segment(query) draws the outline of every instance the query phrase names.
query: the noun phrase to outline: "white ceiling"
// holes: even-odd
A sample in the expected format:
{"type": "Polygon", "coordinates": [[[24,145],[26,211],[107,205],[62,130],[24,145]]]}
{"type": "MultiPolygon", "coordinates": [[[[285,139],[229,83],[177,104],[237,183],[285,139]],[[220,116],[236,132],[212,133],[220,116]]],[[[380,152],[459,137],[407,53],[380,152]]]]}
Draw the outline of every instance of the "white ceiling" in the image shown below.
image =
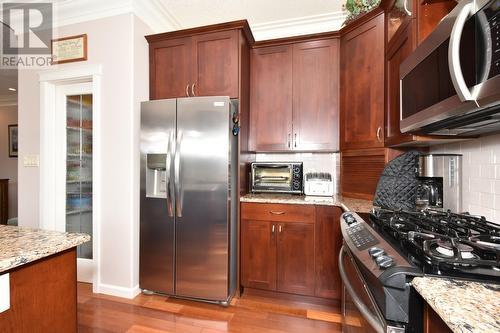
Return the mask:
{"type": "Polygon", "coordinates": [[[241,19],[247,19],[251,25],[321,15],[329,13],[338,12],[342,10],[342,4],[346,1],[336,0],[160,0],[172,15],[184,28],[223,22],[241,19]]]}

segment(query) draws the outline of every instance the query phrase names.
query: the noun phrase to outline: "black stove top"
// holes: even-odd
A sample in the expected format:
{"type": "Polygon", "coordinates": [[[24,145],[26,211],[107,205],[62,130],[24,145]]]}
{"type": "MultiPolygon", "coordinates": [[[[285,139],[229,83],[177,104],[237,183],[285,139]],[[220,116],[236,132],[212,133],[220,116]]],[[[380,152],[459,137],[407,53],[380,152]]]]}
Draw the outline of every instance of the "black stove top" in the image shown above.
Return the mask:
{"type": "Polygon", "coordinates": [[[393,210],[375,209],[366,221],[371,221],[371,226],[376,230],[399,252],[408,258],[410,262],[421,269],[423,273],[456,277],[500,283],[500,226],[487,221],[484,217],[430,210],[421,212],[399,211],[393,210]]]}

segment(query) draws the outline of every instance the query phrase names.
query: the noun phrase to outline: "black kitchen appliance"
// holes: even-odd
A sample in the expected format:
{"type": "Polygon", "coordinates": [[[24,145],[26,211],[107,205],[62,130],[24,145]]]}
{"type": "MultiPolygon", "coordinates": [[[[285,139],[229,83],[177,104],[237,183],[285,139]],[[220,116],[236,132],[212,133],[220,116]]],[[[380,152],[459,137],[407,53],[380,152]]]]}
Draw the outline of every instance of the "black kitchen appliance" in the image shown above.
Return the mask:
{"type": "Polygon", "coordinates": [[[418,212],[414,211],[392,210],[377,208],[370,214],[344,213],[340,220],[344,242],[339,259],[339,266],[344,286],[343,311],[344,317],[344,332],[385,333],[422,332],[422,308],[421,299],[411,287],[411,281],[416,276],[430,275],[500,283],[500,226],[488,221],[483,217],[432,210],[418,212]],[[358,318],[354,325],[352,318],[358,318]]]}
{"type": "Polygon", "coordinates": [[[278,193],[301,194],[303,193],[303,162],[255,162],[251,164],[251,191],[254,193],[278,193]]]}

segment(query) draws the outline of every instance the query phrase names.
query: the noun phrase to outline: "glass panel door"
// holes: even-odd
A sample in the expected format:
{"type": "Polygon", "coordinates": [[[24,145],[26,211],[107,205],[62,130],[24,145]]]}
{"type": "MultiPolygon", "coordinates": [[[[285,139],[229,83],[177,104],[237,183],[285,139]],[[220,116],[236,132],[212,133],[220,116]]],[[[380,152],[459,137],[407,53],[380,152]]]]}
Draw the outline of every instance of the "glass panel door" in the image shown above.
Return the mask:
{"type": "MultiPolygon", "coordinates": [[[[66,232],[81,232],[93,236],[92,229],[92,94],[82,94],[80,95],[70,95],[66,96],[66,108],[67,112],[66,121],[66,135],[67,139],[66,156],[66,232]]],[[[78,258],[93,259],[92,241],[77,247],[77,254],[78,258]]]]}

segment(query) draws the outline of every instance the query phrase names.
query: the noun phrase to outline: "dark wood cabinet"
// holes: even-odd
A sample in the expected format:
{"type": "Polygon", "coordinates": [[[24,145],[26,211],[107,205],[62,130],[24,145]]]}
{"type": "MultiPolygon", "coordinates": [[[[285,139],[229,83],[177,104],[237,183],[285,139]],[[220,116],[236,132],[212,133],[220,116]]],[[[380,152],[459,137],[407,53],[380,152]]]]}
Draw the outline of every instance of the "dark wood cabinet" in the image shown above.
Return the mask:
{"type": "Polygon", "coordinates": [[[315,239],[316,284],[315,289],[315,296],[324,298],[341,299],[341,282],[338,267],[338,257],[342,243],[342,236],[340,228],[340,217],[342,213],[342,209],[338,207],[326,206],[316,206],[315,239]]]}
{"type": "Polygon", "coordinates": [[[163,99],[189,96],[191,77],[192,64],[191,59],[191,38],[176,38],[171,40],[160,41],[150,45],[150,95],[151,99],[163,99]]]}
{"type": "Polygon", "coordinates": [[[384,44],[384,12],[380,13],[352,30],[345,33],[341,38],[341,59],[340,80],[341,84],[340,93],[341,97],[340,102],[341,107],[340,118],[340,150],[384,147],[384,114],[385,110],[384,93],[384,63],[385,59],[384,44]]]}
{"type": "Polygon", "coordinates": [[[339,147],[338,137],[339,101],[339,39],[328,39],[315,41],[298,43],[293,46],[293,148],[301,151],[318,150],[337,151],[339,147]]]}
{"type": "Polygon", "coordinates": [[[391,42],[387,51],[387,61],[386,72],[387,80],[386,95],[387,101],[386,122],[385,141],[388,146],[414,140],[413,135],[409,134],[402,134],[400,128],[400,65],[413,50],[416,46],[415,34],[414,29],[414,25],[410,22],[403,29],[391,42]]]}
{"type": "Polygon", "coordinates": [[[242,273],[241,277],[242,281],[242,285],[253,288],[271,290],[276,290],[276,227],[271,221],[242,220],[242,231],[241,250],[242,273]]]}
{"type": "Polygon", "coordinates": [[[314,234],[314,224],[306,223],[283,223],[278,225],[277,262],[277,290],[283,292],[305,295],[314,295],[315,287],[315,263],[314,259],[315,255],[314,250],[315,243],[314,234]]]}
{"type": "Polygon", "coordinates": [[[426,302],[424,305],[424,314],[423,333],[452,333],[452,331],[449,327],[433,309],[426,302]]]}
{"type": "Polygon", "coordinates": [[[302,295],[333,299],[341,299],[340,280],[338,269],[338,255],[342,241],[339,222],[342,210],[338,207],[303,205],[279,204],[241,203],[242,227],[241,238],[242,249],[241,253],[242,287],[253,288],[302,295]]]}
{"type": "Polygon", "coordinates": [[[150,50],[150,100],[158,99],[197,96],[228,96],[232,98],[242,98],[241,88],[248,88],[248,83],[242,84],[242,80],[249,79],[243,77],[242,73],[246,72],[243,66],[249,66],[247,55],[242,53],[248,52],[248,45],[254,42],[246,20],[226,23],[147,36],[150,50]]]}
{"type": "Polygon", "coordinates": [[[192,63],[195,64],[193,71],[194,76],[192,80],[195,85],[191,92],[195,96],[228,96],[232,98],[238,98],[238,30],[231,30],[220,32],[210,33],[193,36],[193,50],[192,54],[193,58],[192,63]]]}
{"type": "Polygon", "coordinates": [[[292,117],[292,48],[286,45],[282,46],[253,49],[251,53],[251,97],[250,130],[250,149],[256,151],[285,151],[291,149],[292,117]]]}
{"type": "Polygon", "coordinates": [[[316,36],[314,40],[296,41],[289,39],[269,45],[255,47],[251,54],[251,129],[250,134],[251,150],[267,152],[298,151],[338,151],[338,134],[339,46],[338,38],[320,38],[316,36]]]}

